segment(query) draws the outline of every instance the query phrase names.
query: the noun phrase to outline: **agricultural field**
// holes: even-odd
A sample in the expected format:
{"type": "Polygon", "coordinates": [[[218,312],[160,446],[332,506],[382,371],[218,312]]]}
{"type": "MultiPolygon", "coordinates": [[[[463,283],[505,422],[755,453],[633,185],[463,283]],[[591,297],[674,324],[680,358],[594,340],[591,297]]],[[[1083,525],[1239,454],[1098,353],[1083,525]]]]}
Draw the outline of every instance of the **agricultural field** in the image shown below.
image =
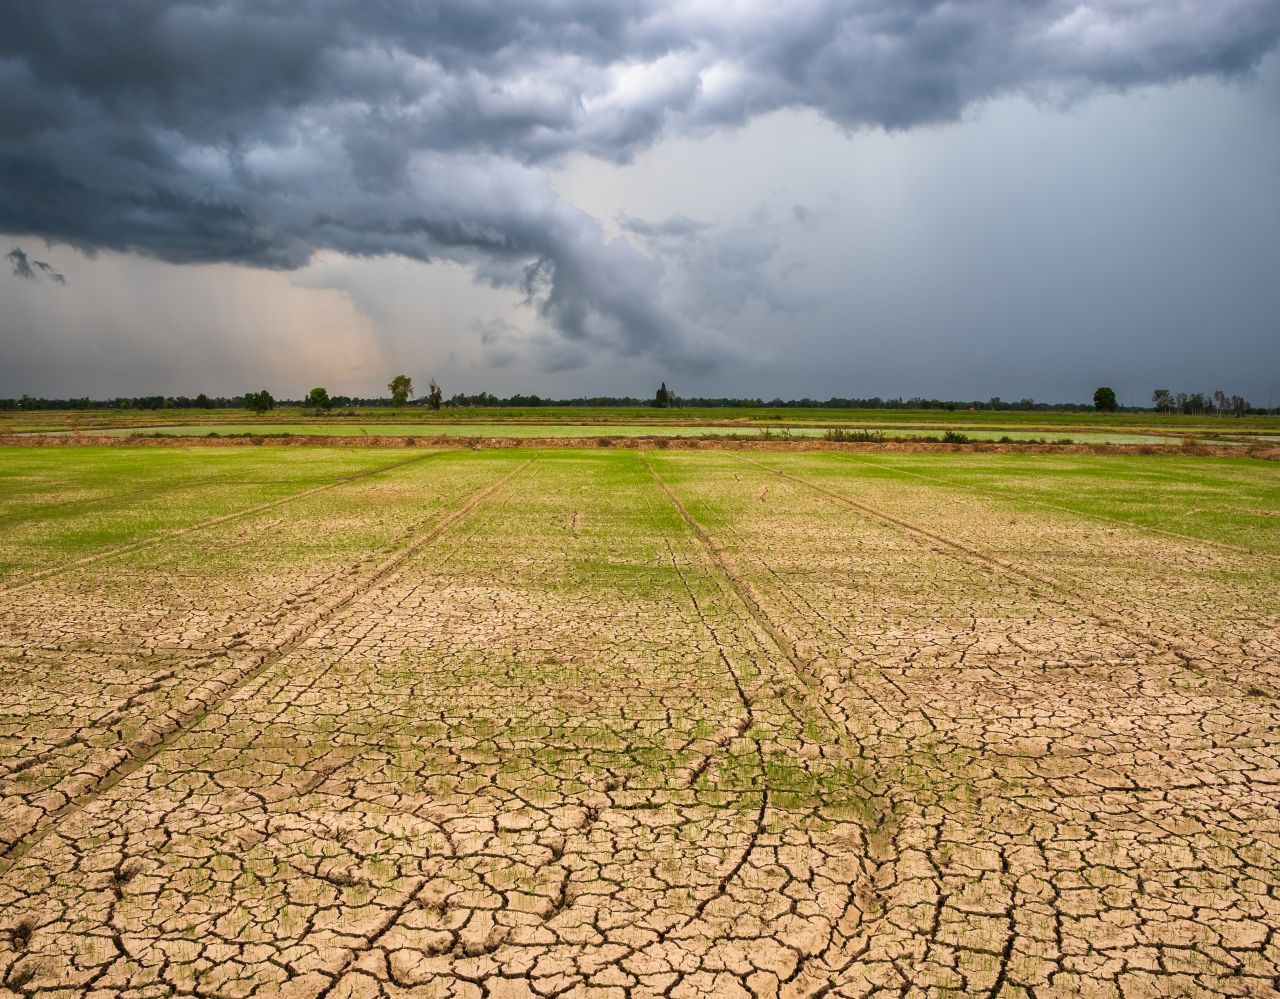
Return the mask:
{"type": "MultiPolygon", "coordinates": [[[[135,428],[108,428],[52,431],[56,435],[127,437],[136,435],[173,437],[274,436],[331,437],[446,437],[469,438],[556,439],[652,437],[692,438],[721,437],[749,440],[801,438],[823,438],[831,429],[820,426],[777,427],[769,425],[751,426],[716,424],[675,425],[657,422],[646,424],[585,424],[509,422],[503,423],[384,423],[343,421],[290,423],[249,422],[234,424],[182,424],[135,428]]],[[[1174,434],[1108,433],[1087,429],[1068,433],[1056,432],[1051,440],[1060,443],[1180,445],[1183,438],[1174,434]]],[[[1043,432],[970,429],[963,432],[969,441],[1050,442],[1043,432]]],[[[918,439],[941,440],[937,427],[913,428],[886,427],[870,430],[879,440],[918,439]]]]}
{"type": "Polygon", "coordinates": [[[728,433],[750,435],[764,431],[819,435],[827,428],[878,430],[888,436],[935,435],[950,430],[964,432],[976,440],[1008,436],[1015,440],[1067,437],[1101,443],[1178,443],[1185,435],[1245,440],[1280,438],[1280,415],[1233,417],[1171,415],[1148,412],[1099,413],[1091,412],[791,408],[678,408],[565,406],[456,408],[433,411],[421,406],[344,409],[322,414],[312,409],[286,405],[261,416],[238,409],[84,410],[0,410],[0,434],[115,432],[119,433],[230,434],[413,435],[519,436],[564,436],[728,433]]]}
{"type": "Polygon", "coordinates": [[[0,977],[1,995],[764,997],[905,995],[1054,996],[1268,996],[1280,990],[1280,464],[1200,456],[629,449],[258,447],[0,447],[0,977]]]}

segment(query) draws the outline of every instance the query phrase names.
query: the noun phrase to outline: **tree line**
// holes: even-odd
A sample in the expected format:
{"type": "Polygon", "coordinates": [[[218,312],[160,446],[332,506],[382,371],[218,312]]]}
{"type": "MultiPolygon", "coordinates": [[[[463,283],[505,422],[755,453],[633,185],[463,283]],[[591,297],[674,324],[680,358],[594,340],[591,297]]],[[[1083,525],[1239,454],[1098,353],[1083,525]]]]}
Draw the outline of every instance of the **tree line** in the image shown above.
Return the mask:
{"type": "MultiPolygon", "coordinates": [[[[202,393],[196,397],[178,396],[125,396],[96,399],[84,397],[66,399],[25,396],[18,398],[0,398],[0,410],[91,410],[237,409],[254,408],[249,401],[261,396],[261,392],[248,392],[234,396],[209,396],[202,393]]],[[[329,397],[332,405],[342,407],[359,407],[391,406],[391,399],[335,395],[329,397]]],[[[295,399],[276,399],[272,396],[270,406],[306,406],[308,396],[295,399]]]]}
{"type": "Polygon", "coordinates": [[[1156,388],[1151,399],[1152,407],[1118,406],[1113,390],[1100,387],[1091,403],[1043,403],[1026,397],[1015,401],[994,397],[984,400],[948,400],[920,397],[832,397],[825,399],[804,397],[793,399],[749,397],[679,397],[663,383],[653,397],[607,396],[557,398],[528,394],[500,396],[484,391],[472,394],[458,393],[446,398],[436,380],[431,378],[427,392],[415,400],[412,378],[402,373],[390,379],[387,396],[367,397],[331,394],[323,387],[316,387],[300,398],[275,398],[265,389],[229,396],[124,396],[101,399],[82,397],[58,399],[24,395],[19,398],[0,398],[0,410],[75,410],[248,409],[261,413],[282,406],[310,408],[320,412],[353,408],[400,407],[412,404],[429,408],[644,407],[810,409],[933,410],[956,411],[1109,411],[1177,413],[1185,415],[1253,415],[1280,414],[1280,409],[1253,408],[1241,395],[1228,395],[1220,389],[1210,393],[1185,393],[1156,388]]]}
{"type": "MultiPolygon", "coordinates": [[[[402,374],[394,377],[388,385],[390,397],[361,397],[330,394],[325,387],[314,387],[301,399],[276,399],[266,388],[233,396],[210,396],[202,392],[195,397],[153,395],[96,399],[81,397],[65,399],[38,397],[25,394],[19,398],[0,398],[0,411],[29,410],[78,410],[101,409],[128,410],[197,409],[249,409],[262,414],[279,406],[307,407],[327,412],[334,408],[404,406],[413,395],[412,378],[402,374]]],[[[419,401],[430,408],[439,409],[444,403],[442,391],[433,377],[430,382],[428,393],[419,401]]]]}
{"type": "MultiPolygon", "coordinates": [[[[373,405],[405,406],[414,393],[412,380],[408,375],[400,374],[393,377],[388,384],[388,389],[391,394],[389,399],[379,399],[373,405]]],[[[325,412],[329,411],[336,405],[346,405],[341,401],[344,397],[331,397],[325,387],[313,387],[301,405],[325,412]]],[[[274,407],[275,403],[266,389],[245,396],[246,407],[260,413],[274,407]]],[[[430,382],[428,392],[420,401],[430,409],[439,410],[443,403],[442,390],[433,377],[430,382]]]]}
{"type": "Polygon", "coordinates": [[[1268,410],[1258,410],[1251,406],[1245,398],[1237,394],[1228,396],[1223,390],[1217,389],[1208,394],[1198,392],[1189,394],[1184,392],[1174,393],[1164,388],[1154,389],[1151,401],[1156,411],[1164,413],[1179,413],[1185,415],[1209,415],[1242,417],[1252,413],[1264,413],[1268,410]]]}

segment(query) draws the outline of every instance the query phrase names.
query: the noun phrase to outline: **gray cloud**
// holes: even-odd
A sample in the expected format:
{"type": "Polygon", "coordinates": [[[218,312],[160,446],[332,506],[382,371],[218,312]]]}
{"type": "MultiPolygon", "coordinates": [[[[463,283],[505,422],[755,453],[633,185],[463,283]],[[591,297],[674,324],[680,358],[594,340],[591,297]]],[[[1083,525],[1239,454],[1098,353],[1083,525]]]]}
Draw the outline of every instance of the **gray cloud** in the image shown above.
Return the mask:
{"type": "Polygon", "coordinates": [[[47,277],[55,283],[61,285],[65,285],[66,281],[65,276],[59,272],[46,262],[37,260],[33,262],[37,268],[41,270],[47,277]]]}
{"type": "Polygon", "coordinates": [[[719,221],[695,220],[679,214],[657,222],[624,215],[617,220],[622,229],[637,238],[655,260],[663,265],[684,312],[711,325],[722,324],[756,300],[776,312],[790,312],[800,307],[801,298],[786,289],[786,280],[799,264],[779,259],[783,234],[789,225],[809,228],[819,224],[815,214],[793,210],[780,220],[768,206],[761,206],[734,218],[719,221]]]}
{"type": "Polygon", "coordinates": [[[0,230],[96,250],[130,251],[176,263],[227,262],[278,269],[298,268],[320,251],[463,261],[486,283],[522,288],[566,348],[650,357],[683,370],[704,371],[733,349],[694,319],[739,300],[774,251],[767,240],[716,241],[692,219],[663,223],[685,227],[705,272],[730,275],[707,287],[706,307],[675,309],[664,303],[660,243],[672,235],[631,220],[626,229],[650,254],[626,239],[608,239],[597,221],[555,197],[539,166],[576,152],[622,163],[666,136],[702,133],[781,109],[808,108],[845,127],[903,128],[954,119],[973,104],[1012,92],[1062,104],[1096,93],[1209,75],[1246,75],[1280,37],[1280,9],[1273,0],[1097,0],[983,0],[962,4],[923,0],[827,0],[775,5],[574,0],[445,0],[433,4],[312,2],[44,3],[22,0],[8,8],[0,46],[0,230]]]}
{"type": "Polygon", "coordinates": [[[35,279],[36,275],[25,252],[15,246],[5,257],[10,261],[14,276],[28,279],[35,279]]]}
{"type": "Polygon", "coordinates": [[[57,284],[66,285],[66,277],[47,262],[31,258],[19,247],[14,247],[6,256],[11,265],[13,275],[22,278],[34,280],[43,275],[57,284]]]}

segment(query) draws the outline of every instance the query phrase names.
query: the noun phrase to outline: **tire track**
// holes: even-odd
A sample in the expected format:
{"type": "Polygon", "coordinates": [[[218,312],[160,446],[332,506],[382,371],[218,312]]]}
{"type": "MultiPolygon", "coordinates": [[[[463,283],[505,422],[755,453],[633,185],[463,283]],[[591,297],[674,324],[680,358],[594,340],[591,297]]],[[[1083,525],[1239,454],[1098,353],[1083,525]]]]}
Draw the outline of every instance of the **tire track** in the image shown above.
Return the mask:
{"type": "MultiPolygon", "coordinates": [[[[1203,664],[1185,644],[1166,635],[1139,632],[1125,619],[1108,609],[1100,610],[1096,596],[1083,594],[1056,578],[1040,574],[1029,568],[851,498],[796,475],[735,455],[737,460],[790,482],[796,483],[912,537],[958,560],[988,571],[1004,572],[1036,598],[1082,614],[1141,647],[1157,654],[1171,653],[1189,670],[1204,676],[1209,664],[1203,664]]],[[[1019,886],[1012,884],[1011,899],[1004,912],[1008,927],[1000,950],[989,952],[996,961],[996,982],[987,994],[994,997],[1007,987],[1014,949],[1020,937],[1014,915],[1019,886]]],[[[1008,876],[1008,858],[1002,848],[1001,863],[1003,873],[1008,876]]]]}
{"type": "MultiPolygon", "coordinates": [[[[129,711],[146,701],[148,695],[154,693],[177,676],[177,669],[171,669],[151,677],[148,682],[93,721],[93,728],[99,730],[108,728],[125,720],[129,711]]],[[[0,778],[8,778],[27,771],[48,761],[60,751],[87,742],[90,736],[87,732],[77,731],[51,744],[47,748],[16,762],[0,764],[0,778]]]]}
{"type": "Polygon", "coordinates": [[[149,495],[153,496],[193,487],[197,488],[216,483],[236,484],[235,480],[224,479],[215,474],[202,477],[194,477],[160,486],[144,486],[133,489],[109,493],[92,498],[67,499],[33,506],[29,509],[0,513],[0,525],[40,519],[42,515],[48,512],[74,506],[88,508],[137,496],[149,495]]]}
{"type": "MultiPolygon", "coordinates": [[[[758,634],[788,662],[800,683],[834,729],[841,751],[868,764],[877,792],[873,813],[877,818],[877,826],[861,823],[863,873],[857,885],[850,885],[850,897],[857,897],[860,885],[876,883],[879,874],[896,860],[893,849],[872,849],[872,840],[900,809],[890,788],[873,761],[867,759],[857,739],[853,722],[839,705],[822,696],[826,683],[806,666],[771,620],[764,600],[753,585],[740,574],[728,554],[702,524],[693,517],[642,452],[640,458],[672,506],[677,511],[754,622],[758,634]]],[[[831,937],[821,951],[798,962],[786,985],[802,981],[813,982],[814,995],[823,995],[836,985],[841,967],[847,968],[858,959],[859,950],[849,953],[856,943],[867,942],[888,910],[882,908],[877,916],[862,922],[857,940],[848,938],[833,921],[831,937]]],[[[732,878],[746,865],[750,849],[721,883],[716,897],[723,896],[732,878]]],[[[756,838],[764,827],[768,802],[767,791],[756,820],[756,838]]],[[[699,906],[697,918],[701,918],[714,898],[699,906]]],[[[759,740],[754,743],[763,770],[764,763],[759,740]]]]}
{"type": "Polygon", "coordinates": [[[1085,615],[1150,651],[1175,655],[1187,668],[1199,674],[1221,671],[1221,666],[1201,661],[1196,652],[1181,640],[1159,632],[1142,632],[1135,630],[1127,620],[1110,609],[1100,610],[1097,596],[1080,592],[1058,578],[1040,574],[1025,566],[985,551],[975,546],[939,533],[831,490],[805,479],[740,457],[742,461],[768,473],[804,486],[861,513],[916,537],[953,550],[984,569],[997,569],[1020,579],[1032,595],[1085,615]]]}
{"type": "Polygon", "coordinates": [[[951,481],[922,473],[862,459],[841,453],[836,457],[853,463],[919,479],[948,487],[966,490],[988,500],[992,494],[1006,497],[1070,515],[1103,523],[1128,527],[1137,530],[1208,546],[1280,563],[1280,554],[1262,551],[1213,539],[1194,536],[1132,521],[1078,510],[1032,497],[1022,496],[1009,490],[990,488],[951,481]]]}
{"type": "Polygon", "coordinates": [[[351,581],[319,607],[297,622],[276,645],[265,651],[248,656],[220,674],[199,684],[181,703],[147,725],[130,740],[63,779],[54,791],[41,796],[53,798],[26,830],[0,830],[0,875],[68,816],[77,811],[161,753],[170,743],[197,725],[241,687],[257,678],[298,648],[357,597],[385,583],[385,577],[508,484],[536,460],[536,455],[472,495],[466,503],[411,540],[405,547],[376,565],[360,579],[351,581]]]}
{"type": "Polygon", "coordinates": [[[789,664],[804,686],[813,694],[820,709],[837,731],[852,737],[855,730],[851,719],[840,708],[831,706],[821,694],[824,684],[793,651],[790,644],[774,625],[765,608],[765,601],[752,584],[742,576],[728,554],[703,525],[694,518],[654,468],[643,453],[641,459],[661,490],[691,531],[712,562],[719,570],[764,637],[789,664]]]}
{"type": "MultiPolygon", "coordinates": [[[[726,895],[728,887],[745,866],[764,832],[766,815],[770,804],[770,796],[763,749],[759,738],[751,738],[761,785],[761,801],[745,846],[733,867],[722,876],[715,891],[699,902],[694,913],[681,924],[659,934],[660,941],[664,940],[672,933],[682,931],[705,917],[706,910],[715,902],[726,895]]],[[[730,674],[745,712],[745,727],[733,729],[744,736],[755,724],[755,710],[752,697],[748,695],[723,643],[712,626],[679,565],[675,552],[670,549],[672,564],[704,629],[715,644],[719,657],[730,674]]],[[[709,753],[699,767],[690,774],[688,786],[693,787],[716,754],[709,753]]],[[[726,748],[732,743],[730,738],[720,749],[726,748]]]]}
{"type": "MultiPolygon", "coordinates": [[[[147,697],[178,676],[178,668],[193,669],[210,665],[210,657],[242,648],[247,650],[252,644],[244,637],[260,630],[280,625],[334,583],[359,577],[376,558],[377,551],[361,555],[355,563],[329,573],[309,586],[293,593],[273,609],[249,620],[236,620],[210,635],[209,641],[202,643],[201,655],[152,677],[140,688],[93,720],[91,724],[63,738],[27,758],[11,763],[0,763],[0,778],[12,777],[46,763],[64,750],[89,743],[95,733],[127,721],[130,712],[147,701],[147,697]]],[[[395,548],[402,543],[410,543],[423,523],[421,519],[401,533],[387,548],[395,548]]],[[[266,650],[269,654],[276,646],[268,644],[266,650]]]]}
{"type": "Polygon", "coordinates": [[[119,546],[99,552],[40,571],[14,583],[0,584],[0,594],[11,593],[64,573],[105,559],[139,550],[164,540],[175,538],[290,503],[365,478],[444,454],[444,451],[433,451],[411,458],[338,478],[331,482],[279,498],[182,527],[165,531],[119,546]]]}
{"type": "MultiPolygon", "coordinates": [[[[733,683],[745,714],[741,720],[723,725],[708,739],[708,750],[672,774],[673,786],[691,790],[717,757],[721,757],[735,739],[744,737],[756,720],[754,703],[763,683],[745,684],[681,568],[676,552],[668,540],[667,546],[672,565],[703,629],[713,644],[733,683]]],[[[766,784],[763,751],[758,739],[751,739],[752,747],[761,779],[761,803],[753,812],[753,826],[747,842],[707,896],[698,901],[695,912],[680,923],[660,933],[654,946],[662,946],[671,937],[706,919],[706,910],[726,894],[729,886],[742,872],[762,835],[770,797],[766,784]]],[[[425,882],[415,883],[405,903],[360,946],[352,949],[336,971],[321,972],[329,981],[319,996],[329,996],[351,975],[369,976],[357,966],[362,957],[373,951],[411,908],[426,886],[425,882]]],[[[573,873],[562,859],[573,852],[565,841],[550,864],[562,870],[561,892],[548,912],[542,915],[539,923],[545,926],[564,913],[578,909],[577,899],[568,898],[573,873]]],[[[611,812],[626,811],[628,806],[619,806],[608,800],[601,804],[588,806],[583,823],[568,832],[577,839],[582,839],[611,812]]],[[[513,945],[502,939],[480,953],[497,955],[513,945]]],[[[456,931],[452,931],[455,940],[452,952],[455,958],[478,956],[460,951],[456,931]]],[[[627,956],[638,952],[628,949],[627,956]]]]}
{"type": "MultiPolygon", "coordinates": [[[[253,644],[244,637],[263,629],[280,625],[316,599],[328,586],[360,576],[377,557],[377,551],[361,555],[356,562],[331,573],[287,597],[280,606],[249,620],[235,620],[209,635],[209,640],[203,643],[197,656],[148,679],[145,684],[84,727],[62,738],[29,757],[12,762],[0,763],[0,779],[11,778],[45,764],[65,750],[86,745],[96,733],[128,721],[131,712],[178,675],[178,667],[189,670],[210,666],[212,657],[238,650],[248,652],[253,644]]],[[[393,548],[410,541],[424,522],[421,518],[386,547],[393,548]]],[[[269,643],[264,650],[269,654],[276,646],[269,643]]],[[[411,462],[400,462],[387,467],[391,469],[411,462]]],[[[444,453],[433,452],[410,461],[444,453]]],[[[4,839],[0,833],[0,846],[4,839]]]]}
{"type": "MultiPolygon", "coordinates": [[[[755,721],[754,700],[762,684],[746,687],[681,569],[675,550],[668,540],[667,545],[673,567],[704,630],[713,643],[731,678],[744,709],[744,717],[740,721],[723,725],[708,739],[709,747],[699,758],[672,774],[674,786],[691,790],[714,760],[725,752],[735,738],[743,737],[755,721]]],[[[551,861],[538,872],[555,868],[560,870],[559,889],[546,912],[540,914],[538,925],[545,926],[564,913],[578,909],[577,898],[569,898],[574,872],[563,859],[571,853],[568,836],[584,841],[608,813],[628,810],[612,801],[613,784],[606,784],[603,802],[596,804],[586,804],[582,823],[566,831],[566,837],[553,852],[551,861]]],[[[380,943],[421,899],[430,879],[418,879],[404,900],[361,946],[351,948],[336,970],[316,972],[328,980],[316,999],[329,996],[350,976],[372,977],[357,966],[362,958],[377,949],[380,943]]],[[[678,925],[660,933],[657,945],[663,944],[671,934],[681,931],[705,918],[705,910],[726,894],[728,886],[740,873],[753,852],[762,833],[770,796],[764,781],[765,768],[762,748],[758,739],[752,739],[762,784],[761,800],[747,845],[709,895],[699,901],[695,913],[678,925]]],[[[467,959],[485,955],[496,955],[513,946],[504,936],[488,946],[466,950],[460,941],[458,929],[448,931],[454,939],[450,952],[455,959],[467,959]]],[[[451,854],[449,861],[461,859],[451,854]]],[[[637,952],[629,949],[627,956],[637,952]]]]}

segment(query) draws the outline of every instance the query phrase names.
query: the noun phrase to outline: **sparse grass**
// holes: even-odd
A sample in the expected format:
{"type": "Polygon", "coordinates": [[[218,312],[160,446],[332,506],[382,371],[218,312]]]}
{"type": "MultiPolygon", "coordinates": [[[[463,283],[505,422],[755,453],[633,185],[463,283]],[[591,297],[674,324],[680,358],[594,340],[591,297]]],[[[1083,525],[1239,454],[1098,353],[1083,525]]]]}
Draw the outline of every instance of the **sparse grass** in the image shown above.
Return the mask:
{"type": "MultiPolygon", "coordinates": [[[[1280,553],[1280,465],[1254,459],[1192,457],[1178,453],[1142,456],[987,454],[974,453],[953,455],[907,454],[808,455],[789,466],[807,468],[851,482],[864,478],[908,495],[967,494],[1014,514],[1081,516],[1085,525],[1095,518],[1116,523],[1280,553]]],[[[760,459],[773,465],[773,455],[760,459]]]]}

